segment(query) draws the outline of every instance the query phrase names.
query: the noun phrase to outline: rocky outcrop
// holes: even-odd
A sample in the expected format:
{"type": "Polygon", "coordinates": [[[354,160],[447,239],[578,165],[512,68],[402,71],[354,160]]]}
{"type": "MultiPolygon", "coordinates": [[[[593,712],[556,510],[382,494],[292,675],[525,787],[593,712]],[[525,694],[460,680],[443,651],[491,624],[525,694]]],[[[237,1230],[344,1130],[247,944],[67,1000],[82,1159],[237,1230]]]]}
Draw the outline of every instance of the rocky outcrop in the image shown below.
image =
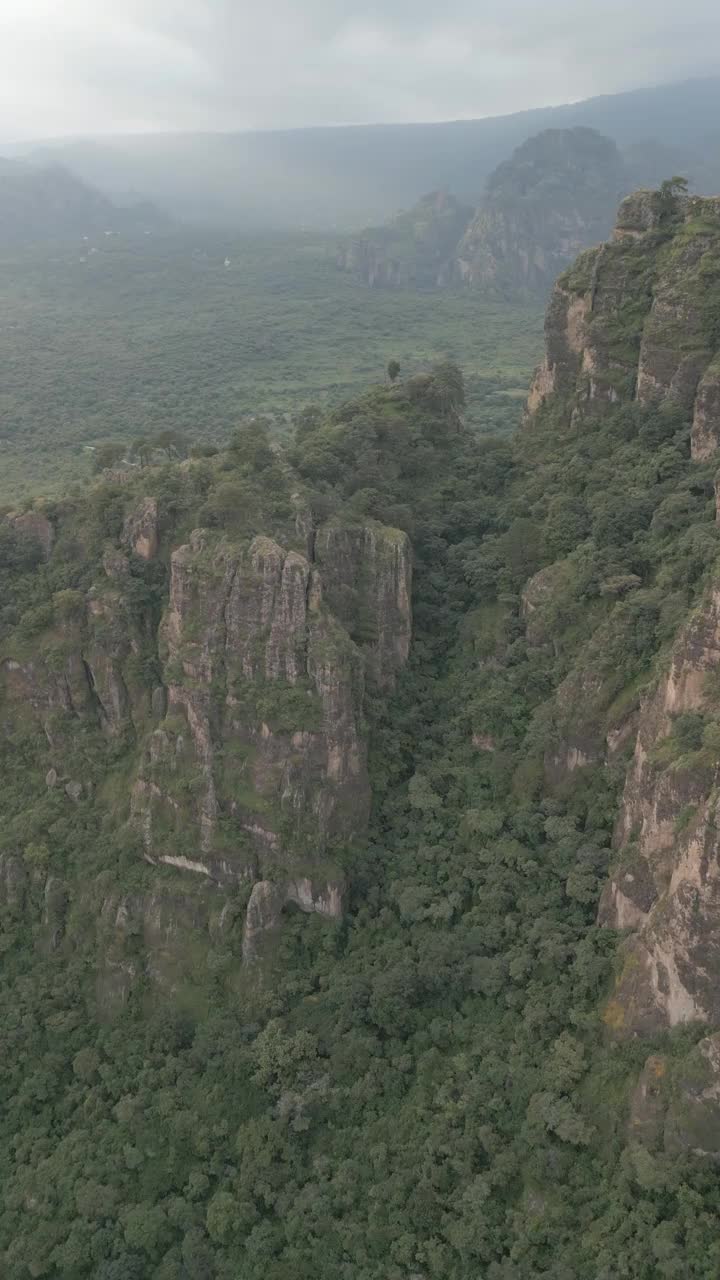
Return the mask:
{"type": "Polygon", "coordinates": [[[338,246],[336,259],[338,268],[369,288],[400,288],[407,287],[412,283],[411,264],[392,254],[390,244],[377,243],[367,234],[352,238],[338,246]]]}
{"type": "Polygon", "coordinates": [[[336,523],[318,530],[313,564],[303,554],[262,535],[243,547],[199,530],[172,554],[169,604],[160,630],[163,679],[168,692],[167,716],[147,737],[132,794],[132,819],[142,835],[147,858],[231,887],[242,882],[274,885],[273,891],[259,889],[249,908],[247,950],[257,930],[273,928],[284,905],[293,901],[303,910],[333,916],[340,912],[342,881],[327,863],[331,846],[363,832],[371,803],[361,714],[365,681],[387,691],[407,657],[410,638],[410,550],[406,535],[379,525],[347,526],[336,523]]]}
{"type": "Polygon", "coordinates": [[[351,274],[360,282],[371,288],[433,288],[445,282],[454,250],[472,214],[472,210],[458,202],[448,191],[435,191],[425,196],[410,210],[399,213],[381,227],[370,228],[340,244],[337,251],[337,265],[341,270],[351,274]]]}
{"type": "Polygon", "coordinates": [[[631,1141],[639,1143],[646,1148],[652,1150],[661,1143],[667,1106],[668,1065],[667,1060],[663,1055],[653,1054],[647,1058],[631,1097],[628,1127],[628,1135],[631,1141]]]}
{"type": "MultiPolygon", "coordinates": [[[[615,833],[613,859],[599,907],[599,924],[621,931],[618,978],[603,1011],[608,1033],[617,1038],[652,1034],[691,1022],[712,1029],[720,1025],[720,592],[716,569],[712,583],[678,636],[661,670],[626,684],[606,659],[620,617],[615,610],[603,620],[542,712],[546,782],[563,785],[578,768],[617,761],[622,750],[633,747],[615,833]]],[[[548,413],[554,430],[593,431],[595,419],[619,406],[637,406],[627,423],[651,424],[657,411],[669,412],[670,429],[690,428],[692,459],[701,464],[713,459],[720,441],[720,303],[717,266],[720,255],[720,200],[688,197],[668,189],[639,192],[622,202],[612,242],[582,254],[555,288],[546,316],[546,355],[529,396],[525,429],[541,428],[548,413]]],[[[628,1134],[631,1142],[669,1154],[720,1156],[720,1038],[714,1032],[683,1057],[650,1055],[632,1093],[628,1134]]],[[[563,632],[562,614],[567,561],[543,568],[524,587],[521,610],[529,645],[552,649],[563,632]]],[[[602,596],[625,595],[640,588],[641,579],[632,574],[599,585],[602,596]]]]}
{"type": "Polygon", "coordinates": [[[133,794],[134,815],[144,834],[148,857],[201,872],[222,882],[255,876],[264,868],[289,865],[304,857],[319,863],[330,840],[348,838],[364,828],[369,802],[364,743],[359,728],[363,689],[361,653],[323,602],[319,575],[302,555],[259,536],[246,549],[198,532],[172,555],[169,607],[162,627],[165,679],[168,690],[168,720],[151,734],[133,794]],[[191,793],[186,786],[188,771],[195,777],[191,793]]]}
{"type": "Polygon", "coordinates": [[[344,885],[341,879],[317,886],[307,876],[285,882],[259,881],[253,887],[246,911],[243,936],[242,952],[245,962],[255,961],[262,952],[263,944],[280,926],[284,909],[290,905],[297,906],[304,914],[317,914],[329,919],[340,919],[343,913],[344,885]]]}
{"type": "Polygon", "coordinates": [[[98,709],[82,654],[82,638],[79,628],[68,627],[63,630],[60,644],[51,653],[37,652],[18,660],[10,656],[0,660],[0,689],[7,723],[17,718],[26,719],[29,713],[36,719],[51,748],[61,749],[65,740],[79,724],[97,724],[98,709]]]}
{"type": "Polygon", "coordinates": [[[143,640],[138,624],[130,615],[120,581],[119,590],[100,583],[88,592],[86,633],[83,645],[84,665],[97,706],[101,727],[112,738],[139,727],[149,709],[149,696],[147,690],[127,678],[128,659],[140,660],[143,650],[143,640]]]}
{"type": "Polygon", "coordinates": [[[693,1155],[720,1161],[720,1034],[716,1033],[699,1042],[675,1070],[674,1088],[669,1103],[663,1134],[665,1150],[672,1156],[693,1155]]]}
{"type": "Polygon", "coordinates": [[[717,840],[718,800],[718,763],[711,732],[716,711],[709,677],[720,668],[720,589],[716,585],[679,636],[666,674],[642,707],[633,763],[627,778],[616,838],[618,853],[613,873],[604,893],[600,910],[600,923],[633,931],[625,945],[623,968],[606,1014],[608,1024],[619,1034],[650,1031],[688,1021],[720,1022],[720,946],[717,939],[717,922],[720,917],[720,847],[717,840]],[[677,733],[684,723],[697,735],[689,746],[677,733]]]}
{"type": "Polygon", "coordinates": [[[650,189],[642,189],[632,193],[621,202],[617,215],[613,235],[614,241],[633,240],[641,238],[648,232],[658,229],[660,221],[656,192],[650,189]]]}
{"type": "Polygon", "coordinates": [[[328,605],[349,631],[366,655],[366,673],[376,688],[392,689],[397,674],[408,658],[412,627],[411,608],[411,549],[407,534],[379,525],[349,525],[330,522],[319,531],[316,542],[315,555],[328,605]]]}
{"type": "Polygon", "coordinates": [[[532,417],[550,396],[557,394],[567,396],[574,392],[581,367],[586,341],[585,323],[591,310],[591,296],[588,280],[588,289],[584,292],[575,292],[566,288],[561,283],[555,286],[546,312],[545,325],[545,357],[535,374],[527,402],[527,414],[532,417]]]}
{"type": "Polygon", "coordinates": [[[455,255],[454,276],[457,282],[500,296],[547,293],[560,272],[584,249],[605,238],[610,231],[616,206],[626,182],[620,155],[614,143],[589,128],[551,129],[527,140],[491,175],[482,205],[460,241],[455,255]]]}
{"type": "Polygon", "coordinates": [[[553,638],[553,611],[554,603],[564,586],[568,572],[568,565],[566,561],[558,561],[542,569],[527,582],[522,592],[521,601],[521,615],[525,623],[527,641],[533,647],[551,643],[553,638]]]}
{"type": "Polygon", "coordinates": [[[640,404],[647,405],[671,400],[691,416],[700,379],[711,360],[714,337],[706,312],[707,283],[704,277],[702,265],[708,250],[716,247],[720,238],[720,221],[716,229],[699,224],[692,235],[677,234],[659,263],[653,290],[653,300],[643,328],[638,364],[636,398],[640,404]]]}
{"type": "Polygon", "coordinates": [[[121,541],[123,546],[144,560],[154,559],[159,550],[159,531],[158,506],[155,498],[149,497],[142,500],[139,504],[126,518],[123,527],[121,541]]]}
{"type": "MultiPolygon", "coordinates": [[[[145,571],[132,560],[158,557],[160,516],[155,498],[140,501],[125,519],[117,544],[104,547],[101,574],[88,591],[59,592],[44,629],[3,657],[1,671],[5,723],[26,723],[29,712],[48,747],[40,768],[45,788],[80,806],[89,800],[79,756],[72,745],[115,740],[136,758],[128,784],[130,830],[138,836],[147,863],[229,901],[238,893],[248,895],[246,954],[256,954],[258,933],[271,933],[288,907],[334,919],[341,914],[345,883],[335,864],[334,849],[364,833],[370,804],[364,719],[365,687],[389,693],[409,652],[411,625],[411,555],[407,535],[374,522],[309,527],[305,514],[286,521],[282,542],[263,534],[237,542],[216,532],[198,530],[171,552],[167,604],[158,626],[156,596],[143,587],[145,571]]],[[[124,819],[125,785],[114,816],[119,825],[124,819]]],[[[141,909],[129,902],[120,911],[121,922],[141,909]]],[[[118,990],[124,990],[126,966],[123,958],[117,975],[118,990]]],[[[155,944],[158,935],[143,920],[142,933],[155,944]]],[[[160,565],[152,571],[152,584],[163,584],[160,565]]]]}
{"type": "Polygon", "coordinates": [[[576,422],[611,405],[635,402],[646,408],[671,404],[692,423],[692,455],[703,462],[713,454],[720,436],[720,396],[717,364],[720,335],[717,325],[716,277],[713,265],[720,250],[720,200],[681,196],[662,198],[655,192],[636,192],[621,204],[612,241],[582,255],[555,288],[546,316],[546,358],[535,377],[526,408],[529,423],[552,395],[554,411],[576,422]]]}
{"type": "Polygon", "coordinates": [[[630,1141],[652,1151],[662,1150],[670,1157],[691,1156],[720,1161],[720,1033],[703,1039],[681,1059],[674,1060],[665,1055],[653,1054],[648,1057],[631,1098],[628,1132],[630,1141]]]}
{"type": "Polygon", "coordinates": [[[717,450],[720,443],[720,356],[716,355],[705,371],[697,389],[693,410],[691,441],[692,458],[700,462],[707,461],[717,450]]]}

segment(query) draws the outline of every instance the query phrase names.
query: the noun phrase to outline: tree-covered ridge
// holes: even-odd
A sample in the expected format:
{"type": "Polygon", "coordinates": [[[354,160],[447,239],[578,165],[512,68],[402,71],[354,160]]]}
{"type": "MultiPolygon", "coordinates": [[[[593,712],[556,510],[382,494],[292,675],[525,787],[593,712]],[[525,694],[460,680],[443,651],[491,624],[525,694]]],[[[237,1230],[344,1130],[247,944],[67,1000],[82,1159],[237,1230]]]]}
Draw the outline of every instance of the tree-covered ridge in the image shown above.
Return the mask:
{"type": "MultiPolygon", "coordinates": [[[[4,644],[34,646],[90,588],[129,511],[151,494],[159,506],[162,547],[201,524],[221,537],[284,536],[299,494],[315,523],[377,521],[409,534],[413,545],[413,645],[394,692],[367,691],[373,806],[368,837],[343,851],[349,908],[334,923],[288,910],[266,968],[243,966],[238,931],[202,931],[194,886],[177,870],[149,868],[118,819],[127,791],[128,744],[75,741],[93,791],[77,801],[45,782],[41,738],[17,721],[3,757],[4,1011],[8,1106],[0,1158],[5,1199],[0,1223],[8,1277],[227,1277],[478,1280],[714,1278],[718,1271],[714,1166],[687,1151],[691,1124],[681,1107],[702,1026],[622,1042],[609,1037],[601,1015],[612,985],[617,935],[595,925],[638,702],[662,675],[677,632],[713,582],[718,554],[712,459],[691,458],[688,406],[594,401],[592,416],[570,412],[573,393],[561,383],[513,441],[473,437],[463,424],[463,379],[446,363],[431,374],[378,389],[329,413],[306,413],[286,454],[270,448],[258,429],[215,457],[146,468],[127,483],[101,482],[84,498],[45,510],[58,535],[47,563],[26,527],[6,527],[4,644]],[[97,1005],[96,974],[120,946],[112,919],[97,921],[97,904],[132,894],[135,924],[124,944],[138,980],[122,1012],[97,1005]],[[633,1095],[649,1052],[660,1058],[673,1123],[663,1144],[633,1095]],[[5,873],[21,854],[23,883],[5,873]],[[151,925],[137,923],[152,898],[151,925]]],[[[130,556],[131,596],[142,613],[167,607],[164,553],[150,565],[130,556]]],[[[679,751],[696,750],[706,726],[679,724],[679,751]]],[[[362,644],[368,619],[356,614],[357,640],[362,644]]]]}

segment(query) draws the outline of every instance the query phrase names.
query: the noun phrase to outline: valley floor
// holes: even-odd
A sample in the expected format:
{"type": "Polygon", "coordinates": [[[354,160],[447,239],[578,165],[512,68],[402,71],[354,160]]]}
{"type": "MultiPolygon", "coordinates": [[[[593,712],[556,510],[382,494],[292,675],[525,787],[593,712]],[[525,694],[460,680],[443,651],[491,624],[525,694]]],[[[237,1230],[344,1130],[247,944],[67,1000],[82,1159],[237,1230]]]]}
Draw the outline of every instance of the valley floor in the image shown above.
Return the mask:
{"type": "Polygon", "coordinates": [[[355,283],[336,268],[334,241],[316,236],[239,237],[186,229],[172,234],[132,240],[115,235],[0,260],[2,315],[0,338],[0,502],[15,504],[38,491],[55,492],[91,473],[92,447],[105,440],[130,441],[173,427],[194,440],[221,444],[242,418],[259,412],[276,415],[279,422],[309,403],[331,404],[352,396],[382,376],[389,359],[398,359],[406,375],[448,356],[462,365],[467,381],[469,423],[485,430],[512,430],[542,346],[542,306],[484,302],[473,292],[372,291],[355,283]]]}

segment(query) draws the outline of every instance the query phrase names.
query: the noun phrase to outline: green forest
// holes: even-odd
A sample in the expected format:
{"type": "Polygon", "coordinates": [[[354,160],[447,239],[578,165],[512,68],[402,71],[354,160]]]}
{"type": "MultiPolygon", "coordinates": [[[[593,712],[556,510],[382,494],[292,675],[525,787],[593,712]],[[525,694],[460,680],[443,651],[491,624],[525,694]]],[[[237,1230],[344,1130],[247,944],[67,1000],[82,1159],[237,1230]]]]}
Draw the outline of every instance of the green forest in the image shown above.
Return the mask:
{"type": "MultiPolygon", "coordinates": [[[[387,521],[411,534],[415,558],[413,651],[394,694],[367,697],[373,808],[368,837],[337,850],[350,884],[349,911],[339,922],[288,912],[274,952],[258,970],[241,967],[237,936],[183,936],[184,962],[170,994],[145,977],[120,1012],[97,1005],[95,928],[84,907],[63,900],[80,882],[141,893],[175,872],[150,869],[113,813],[111,787],[122,789],[133,744],[77,733],[69,766],[92,784],[75,805],[43,783],[42,746],[33,719],[17,720],[3,743],[3,854],[22,852],[36,913],[18,910],[6,883],[1,1028],[3,1051],[0,1247],[8,1280],[214,1280],[578,1280],[714,1280],[720,1270],[716,1169],[709,1162],[627,1142],[628,1093],[651,1049],[680,1064],[702,1032],[701,1026],[624,1042],[609,1037],[601,1013],[613,979],[617,936],[595,924],[625,762],[593,765],[552,781],[542,766],[563,728],[555,690],[591,673],[610,719],[651,683],[681,620],[703,591],[718,556],[712,465],[690,461],[688,419],[678,408],[613,407],[584,432],[552,403],[518,436],[478,435],[462,423],[464,384],[457,366],[444,364],[428,376],[374,389],[328,412],[306,414],[282,456],[271,449],[261,424],[240,434],[216,457],[146,468],[127,488],[109,480],[45,507],[62,532],[46,565],[22,532],[3,529],[3,654],[28,654],[41,641],[61,660],[63,629],[138,493],[152,492],[175,534],[202,522],[243,534],[286,518],[288,473],[319,515],[387,521]],[[521,594],[530,575],[560,560],[563,583],[542,608],[533,642],[523,622],[521,594]]],[[[129,569],[132,608],[158,611],[166,598],[166,563],[134,559],[129,569]]]]}
{"type": "Polygon", "coordinates": [[[307,405],[339,403],[381,377],[388,361],[397,358],[407,376],[442,358],[460,362],[467,381],[468,421],[482,429],[513,429],[531,372],[541,353],[542,305],[504,305],[458,291],[397,294],[363,288],[337,270],[335,241],[326,234],[227,235],[220,232],[177,230],[137,237],[103,234],[78,243],[7,250],[1,260],[4,316],[0,331],[0,502],[11,504],[40,493],[52,494],[92,473],[92,451],[107,440],[123,445],[173,429],[197,443],[222,445],[241,422],[257,414],[271,415],[276,434],[288,434],[287,419],[307,405]]]}
{"type": "Polygon", "coordinates": [[[7,507],[0,521],[0,1039],[0,1276],[15,1280],[716,1280],[720,1272],[720,951],[718,947],[720,783],[720,198],[697,198],[678,177],[623,201],[612,242],[584,252],[556,284],[545,318],[545,354],[520,415],[538,345],[538,315],[462,294],[365,290],[338,272],[328,241],[306,236],[238,241],[178,234],[18,261],[8,275],[18,306],[4,322],[7,507]]]}

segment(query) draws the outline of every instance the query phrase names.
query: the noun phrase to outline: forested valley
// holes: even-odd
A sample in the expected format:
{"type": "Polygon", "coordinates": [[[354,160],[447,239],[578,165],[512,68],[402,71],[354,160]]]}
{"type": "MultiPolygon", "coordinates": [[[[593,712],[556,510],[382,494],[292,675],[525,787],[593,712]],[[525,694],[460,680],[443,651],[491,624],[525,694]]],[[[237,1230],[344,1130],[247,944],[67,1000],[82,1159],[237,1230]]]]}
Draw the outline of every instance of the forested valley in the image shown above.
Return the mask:
{"type": "Polygon", "coordinates": [[[613,243],[583,255],[557,285],[546,318],[547,353],[518,431],[477,433],[467,422],[464,375],[453,360],[392,378],[334,406],[307,408],[280,442],[261,421],[237,430],[222,449],[204,449],[187,422],[189,458],[161,455],[12,513],[0,527],[3,818],[0,845],[4,1098],[2,1113],[0,1247],[7,1280],[198,1280],[365,1280],[714,1279],[720,1270],[714,892],[716,782],[720,765],[716,499],[720,246],[718,201],[694,201],[673,183],[624,203],[613,243]]]}

